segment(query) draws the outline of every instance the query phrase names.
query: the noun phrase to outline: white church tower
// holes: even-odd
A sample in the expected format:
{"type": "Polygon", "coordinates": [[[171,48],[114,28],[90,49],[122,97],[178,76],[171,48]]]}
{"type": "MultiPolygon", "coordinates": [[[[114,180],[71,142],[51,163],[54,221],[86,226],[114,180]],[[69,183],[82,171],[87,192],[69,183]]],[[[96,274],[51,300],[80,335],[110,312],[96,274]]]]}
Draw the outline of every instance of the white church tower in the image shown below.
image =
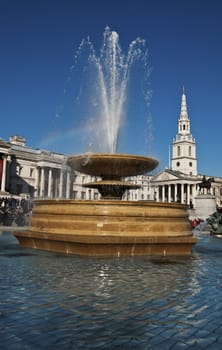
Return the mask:
{"type": "Polygon", "coordinates": [[[180,116],[178,120],[178,132],[175,139],[173,141],[172,148],[172,152],[171,167],[173,171],[179,171],[185,174],[190,175],[197,175],[197,170],[196,147],[196,142],[192,135],[190,131],[190,121],[188,116],[185,91],[183,87],[181,107],[181,111],[180,116]]]}

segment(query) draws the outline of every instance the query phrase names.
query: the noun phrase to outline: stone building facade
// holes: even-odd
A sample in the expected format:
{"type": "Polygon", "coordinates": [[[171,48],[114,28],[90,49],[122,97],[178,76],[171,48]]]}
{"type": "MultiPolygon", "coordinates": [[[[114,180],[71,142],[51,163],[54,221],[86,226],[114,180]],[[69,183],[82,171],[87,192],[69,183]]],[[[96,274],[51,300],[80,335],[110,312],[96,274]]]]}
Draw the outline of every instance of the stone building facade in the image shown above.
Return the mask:
{"type": "MultiPolygon", "coordinates": [[[[73,171],[67,166],[67,155],[61,154],[39,149],[34,149],[26,146],[26,139],[17,135],[10,137],[8,142],[0,139],[0,196],[16,196],[34,199],[37,198],[60,198],[84,200],[98,200],[100,196],[97,190],[87,188],[82,186],[86,183],[94,180],[90,176],[73,171]]],[[[199,191],[198,183],[202,181],[203,175],[198,173],[197,169],[196,146],[196,142],[191,133],[191,125],[187,110],[186,96],[183,89],[180,115],[178,121],[178,130],[176,136],[173,140],[172,147],[171,167],[162,171],[155,175],[150,174],[133,177],[126,179],[141,186],[139,189],[126,191],[123,197],[124,200],[153,200],[167,202],[174,202],[185,203],[195,207],[195,198],[199,191]]],[[[222,207],[222,178],[215,177],[211,187],[211,193],[215,196],[217,206],[222,207]]]]}
{"type": "Polygon", "coordinates": [[[9,195],[33,198],[53,198],[60,197],[70,198],[71,192],[71,182],[72,180],[69,169],[64,165],[66,162],[66,156],[59,154],[37,149],[30,148],[26,146],[26,141],[24,137],[16,136],[11,136],[8,143],[2,140],[0,142],[0,170],[1,196],[9,196],[9,195]]]}

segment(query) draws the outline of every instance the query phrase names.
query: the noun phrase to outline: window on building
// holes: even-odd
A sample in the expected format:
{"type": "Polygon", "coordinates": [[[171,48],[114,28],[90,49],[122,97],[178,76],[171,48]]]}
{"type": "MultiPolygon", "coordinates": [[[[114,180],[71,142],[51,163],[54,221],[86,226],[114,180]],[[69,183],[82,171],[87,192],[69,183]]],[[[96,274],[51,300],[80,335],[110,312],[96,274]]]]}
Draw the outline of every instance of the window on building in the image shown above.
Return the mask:
{"type": "Polygon", "coordinates": [[[177,155],[180,156],[181,152],[180,146],[178,146],[177,149],[177,155]]]}
{"type": "Polygon", "coordinates": [[[32,168],[30,168],[30,177],[32,177],[34,172],[34,169],[32,168]]]}
{"type": "Polygon", "coordinates": [[[189,156],[191,156],[191,146],[189,146],[189,156]]]}
{"type": "Polygon", "coordinates": [[[22,170],[22,166],[18,165],[17,164],[16,169],[17,175],[21,176],[22,170]]]}

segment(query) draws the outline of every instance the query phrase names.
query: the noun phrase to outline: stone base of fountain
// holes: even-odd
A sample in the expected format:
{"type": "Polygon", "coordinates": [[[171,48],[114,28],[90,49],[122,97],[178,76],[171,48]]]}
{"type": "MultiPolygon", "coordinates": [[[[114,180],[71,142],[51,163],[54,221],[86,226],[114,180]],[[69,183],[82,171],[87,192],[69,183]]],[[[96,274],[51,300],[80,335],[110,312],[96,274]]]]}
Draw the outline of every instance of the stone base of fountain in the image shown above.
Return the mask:
{"type": "Polygon", "coordinates": [[[182,256],[191,255],[192,247],[196,242],[196,238],[192,236],[191,228],[188,219],[188,214],[185,205],[173,203],[163,203],[151,201],[126,201],[116,200],[112,201],[108,200],[92,201],[60,200],[36,200],[33,212],[31,224],[27,231],[14,232],[21,246],[69,254],[73,254],[85,256],[110,256],[114,257],[151,255],[162,256],[182,256]]]}

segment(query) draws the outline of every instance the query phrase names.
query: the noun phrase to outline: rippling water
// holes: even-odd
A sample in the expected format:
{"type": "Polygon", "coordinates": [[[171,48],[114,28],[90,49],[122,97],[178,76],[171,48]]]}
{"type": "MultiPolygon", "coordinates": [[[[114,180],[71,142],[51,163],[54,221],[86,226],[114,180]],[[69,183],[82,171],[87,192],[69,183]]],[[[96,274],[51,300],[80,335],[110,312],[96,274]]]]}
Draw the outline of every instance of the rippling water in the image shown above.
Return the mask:
{"type": "Polygon", "coordinates": [[[219,316],[222,310],[221,293],[222,267],[222,240],[205,235],[200,237],[191,257],[185,258],[171,259],[139,257],[119,258],[83,258],[33,250],[19,247],[15,238],[9,233],[2,233],[0,237],[0,264],[1,268],[0,279],[0,344],[5,349],[144,349],[170,349],[193,348],[197,344],[206,344],[209,339],[221,349],[222,343],[221,335],[222,325],[219,316]]]}

